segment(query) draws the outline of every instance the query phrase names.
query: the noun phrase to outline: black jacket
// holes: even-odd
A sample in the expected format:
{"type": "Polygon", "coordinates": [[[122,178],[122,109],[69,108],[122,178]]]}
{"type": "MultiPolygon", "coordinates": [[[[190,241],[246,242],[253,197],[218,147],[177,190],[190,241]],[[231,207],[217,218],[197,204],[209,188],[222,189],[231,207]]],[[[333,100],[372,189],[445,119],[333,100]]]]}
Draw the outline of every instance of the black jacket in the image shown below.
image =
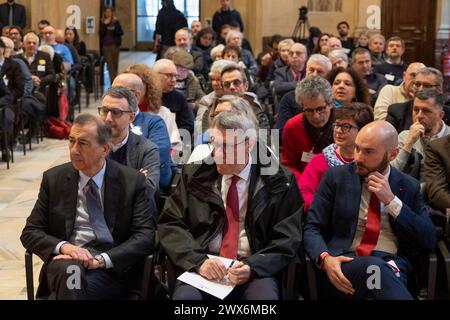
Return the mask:
{"type": "MultiPolygon", "coordinates": [[[[123,30],[119,20],[114,20],[113,22],[115,28],[113,34],[114,42],[116,46],[120,48],[122,42],[123,30]]],[[[101,54],[103,54],[102,51],[104,38],[107,30],[108,25],[104,24],[101,20],[100,24],[99,33],[100,46],[101,54]]]]}
{"type": "Polygon", "coordinates": [[[0,76],[1,78],[5,77],[9,80],[7,85],[9,89],[13,95],[15,101],[23,96],[24,92],[25,81],[25,77],[20,66],[18,62],[15,61],[10,58],[4,60],[3,65],[0,70],[0,76]]]}
{"type": "Polygon", "coordinates": [[[216,11],[213,17],[212,26],[216,34],[220,35],[220,30],[222,25],[226,24],[230,24],[233,22],[237,22],[240,26],[241,32],[244,32],[244,25],[241,17],[239,12],[236,10],[232,9],[227,11],[222,11],[221,9],[217,11],[216,11]]]}
{"type": "Polygon", "coordinates": [[[155,29],[155,34],[161,35],[161,44],[167,46],[175,46],[175,33],[180,29],[188,26],[187,21],[182,12],[181,12],[174,7],[163,7],[158,13],[155,29]]]}
{"type": "MultiPolygon", "coordinates": [[[[408,101],[403,103],[394,104],[389,106],[386,121],[392,124],[396,128],[398,133],[400,133],[405,130],[409,130],[409,129],[413,122],[412,120],[413,100],[408,101]]],[[[445,112],[443,120],[448,125],[450,125],[450,106],[445,104],[444,108],[444,112],[445,112]]]]}
{"type": "MultiPolygon", "coordinates": [[[[19,26],[23,29],[25,29],[26,25],[26,11],[24,6],[20,4],[14,3],[13,6],[13,25],[15,25],[19,26]]],[[[5,25],[6,26],[10,25],[9,20],[9,4],[7,3],[2,3],[4,4],[0,4],[0,26],[2,29],[5,25]]]]}
{"type": "MultiPolygon", "coordinates": [[[[265,167],[259,164],[252,164],[250,178],[249,199],[245,223],[245,228],[252,254],[244,260],[259,277],[268,277],[276,275],[292,261],[296,259],[299,251],[302,237],[301,224],[301,213],[303,209],[303,199],[298,189],[295,177],[288,169],[281,167],[275,162],[277,172],[272,175],[263,175],[259,173],[265,167]]],[[[196,269],[207,259],[208,249],[211,240],[221,232],[226,222],[226,213],[220,191],[221,180],[215,164],[209,165],[209,160],[200,165],[186,165],[183,169],[180,184],[174,193],[167,201],[159,221],[158,227],[161,245],[170,259],[180,272],[196,269]]]]}

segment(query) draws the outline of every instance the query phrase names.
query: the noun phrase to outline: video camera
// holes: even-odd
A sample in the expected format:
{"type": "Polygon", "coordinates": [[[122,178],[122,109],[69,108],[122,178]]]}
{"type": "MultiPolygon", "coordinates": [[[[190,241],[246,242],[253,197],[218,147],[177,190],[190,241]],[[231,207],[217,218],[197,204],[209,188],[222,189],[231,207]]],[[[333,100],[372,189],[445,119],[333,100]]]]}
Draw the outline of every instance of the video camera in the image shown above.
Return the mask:
{"type": "Polygon", "coordinates": [[[303,6],[297,10],[299,10],[299,19],[303,21],[306,21],[308,18],[308,8],[305,6],[303,6]]]}

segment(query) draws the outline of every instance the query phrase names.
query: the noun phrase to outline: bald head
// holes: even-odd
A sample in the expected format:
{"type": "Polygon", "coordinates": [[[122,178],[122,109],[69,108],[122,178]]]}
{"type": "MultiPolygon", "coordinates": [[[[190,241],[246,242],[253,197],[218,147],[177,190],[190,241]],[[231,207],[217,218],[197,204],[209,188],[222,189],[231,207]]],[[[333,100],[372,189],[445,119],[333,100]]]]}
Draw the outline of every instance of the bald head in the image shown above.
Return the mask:
{"type": "Polygon", "coordinates": [[[380,120],[381,121],[375,121],[370,123],[361,129],[357,136],[364,137],[368,141],[372,141],[374,147],[379,147],[383,146],[387,152],[398,147],[398,135],[396,129],[389,122],[380,120]]]}
{"type": "Polygon", "coordinates": [[[55,39],[56,35],[55,29],[51,26],[48,26],[43,29],[43,35],[45,44],[52,45],[55,43],[55,39]]]}
{"type": "Polygon", "coordinates": [[[163,92],[165,93],[173,91],[175,87],[177,78],[177,69],[173,61],[166,59],[161,59],[156,62],[153,68],[154,71],[158,74],[163,92]]]}
{"type": "Polygon", "coordinates": [[[162,72],[163,69],[170,68],[175,68],[176,70],[176,67],[172,60],[166,59],[161,59],[157,61],[156,61],[153,67],[153,70],[156,72],[162,72]]]}
{"type": "Polygon", "coordinates": [[[144,95],[145,93],[145,88],[143,82],[141,78],[135,74],[131,73],[122,73],[115,78],[113,82],[112,87],[123,87],[128,89],[133,92],[139,104],[140,102],[141,104],[144,95]]]}
{"type": "Polygon", "coordinates": [[[60,29],[57,29],[55,32],[55,41],[58,43],[63,44],[65,41],[65,37],[64,30],[60,29]]]}

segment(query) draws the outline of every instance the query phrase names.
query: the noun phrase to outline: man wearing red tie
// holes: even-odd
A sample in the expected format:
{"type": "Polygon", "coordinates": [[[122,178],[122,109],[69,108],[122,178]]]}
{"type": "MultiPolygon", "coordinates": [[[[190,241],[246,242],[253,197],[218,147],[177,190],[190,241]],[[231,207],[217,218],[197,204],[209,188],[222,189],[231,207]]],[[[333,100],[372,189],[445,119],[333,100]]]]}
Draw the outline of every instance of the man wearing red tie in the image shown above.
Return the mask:
{"type": "MultiPolygon", "coordinates": [[[[256,139],[257,122],[255,117],[250,117],[240,112],[225,111],[215,117],[212,126],[211,141],[212,155],[200,165],[188,165],[183,168],[181,181],[176,191],[167,201],[159,221],[158,227],[161,244],[168,257],[176,268],[177,274],[187,271],[194,271],[210,280],[221,280],[226,278],[236,286],[228,298],[247,300],[275,300],[281,298],[277,276],[291,261],[295,260],[300,247],[301,237],[301,215],[303,201],[294,176],[289,170],[279,166],[277,159],[268,155],[268,148],[256,139]],[[208,258],[207,253],[236,260],[232,265],[225,265],[218,259],[208,258]]],[[[190,300],[211,299],[209,295],[193,287],[178,281],[171,298],[178,300],[190,300]]]]}
{"type": "Polygon", "coordinates": [[[398,171],[388,164],[398,155],[397,142],[398,138],[395,128],[385,121],[376,121],[369,124],[360,131],[356,139],[355,163],[328,170],[319,187],[307,216],[304,232],[305,249],[311,258],[317,262],[317,267],[324,271],[319,273],[321,294],[329,298],[354,299],[404,300],[413,298],[407,287],[407,280],[412,271],[411,258],[432,250],[436,243],[436,231],[425,210],[418,181],[398,171]],[[379,285],[369,286],[373,270],[379,270],[379,285]]]}

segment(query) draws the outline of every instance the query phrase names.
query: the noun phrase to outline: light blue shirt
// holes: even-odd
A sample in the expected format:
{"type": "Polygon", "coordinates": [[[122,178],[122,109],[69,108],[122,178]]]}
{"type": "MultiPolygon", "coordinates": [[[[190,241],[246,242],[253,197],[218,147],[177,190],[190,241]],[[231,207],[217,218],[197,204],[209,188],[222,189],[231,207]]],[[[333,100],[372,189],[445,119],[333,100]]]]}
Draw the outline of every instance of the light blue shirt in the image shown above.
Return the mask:
{"type": "MultiPolygon", "coordinates": [[[[95,240],[95,234],[90,223],[88,214],[85,194],[84,189],[91,178],[96,183],[101,200],[102,208],[104,208],[103,197],[104,199],[104,177],[106,169],[106,160],[104,165],[96,175],[92,177],[87,176],[79,170],[78,192],[76,213],[74,229],[73,233],[70,239],[70,243],[80,247],[89,243],[95,240]]],[[[105,253],[101,253],[101,254],[105,260],[106,265],[106,269],[113,268],[112,262],[109,256],[105,253]]],[[[68,242],[66,241],[62,241],[56,246],[54,253],[56,254],[60,254],[60,249],[63,244],[68,242]]]]}

